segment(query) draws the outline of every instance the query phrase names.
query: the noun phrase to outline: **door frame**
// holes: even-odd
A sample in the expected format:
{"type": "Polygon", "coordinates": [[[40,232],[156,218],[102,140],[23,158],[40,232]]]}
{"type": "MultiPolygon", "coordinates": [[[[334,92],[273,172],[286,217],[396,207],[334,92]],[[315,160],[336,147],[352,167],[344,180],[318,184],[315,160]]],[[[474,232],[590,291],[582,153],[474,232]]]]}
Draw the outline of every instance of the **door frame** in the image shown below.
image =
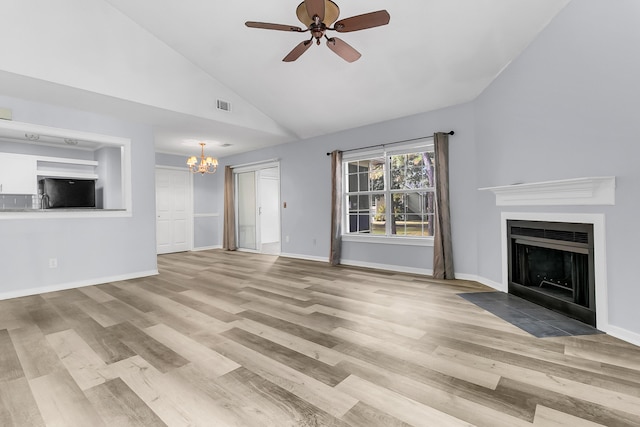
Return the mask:
{"type": "Polygon", "coordinates": [[[256,208],[255,212],[256,230],[256,250],[238,247],[238,251],[243,251],[255,253],[262,253],[262,248],[261,229],[259,213],[259,171],[264,169],[277,168],[278,184],[278,192],[277,196],[278,210],[278,217],[280,233],[280,244],[282,244],[282,212],[280,208],[281,204],[281,169],[279,160],[268,160],[263,162],[258,162],[236,166],[232,166],[234,187],[234,202],[236,242],[239,242],[238,235],[239,230],[238,223],[238,193],[237,176],[241,173],[254,172],[254,177],[256,188],[256,208]]]}
{"type": "Polygon", "coordinates": [[[154,172],[154,198],[155,204],[154,209],[156,220],[156,253],[157,251],[157,221],[158,217],[157,212],[157,190],[155,187],[155,178],[158,170],[167,170],[187,173],[189,175],[187,193],[187,207],[186,211],[187,221],[186,220],[187,228],[186,232],[187,234],[187,251],[192,251],[194,243],[194,229],[195,225],[194,212],[194,206],[193,189],[194,185],[193,178],[193,174],[187,169],[180,167],[157,165],[156,164],[154,172]]]}

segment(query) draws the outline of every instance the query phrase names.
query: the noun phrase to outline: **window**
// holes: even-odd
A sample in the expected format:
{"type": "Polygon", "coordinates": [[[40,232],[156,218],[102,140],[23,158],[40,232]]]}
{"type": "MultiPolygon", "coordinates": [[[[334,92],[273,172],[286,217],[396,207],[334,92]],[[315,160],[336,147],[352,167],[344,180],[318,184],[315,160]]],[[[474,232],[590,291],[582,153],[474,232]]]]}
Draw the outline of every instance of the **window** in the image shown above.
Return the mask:
{"type": "Polygon", "coordinates": [[[433,236],[433,219],[435,211],[434,164],[433,145],[427,145],[423,142],[422,146],[417,146],[365,154],[352,154],[343,160],[343,168],[345,175],[345,220],[344,235],[371,235],[395,237],[410,237],[421,238],[433,236]]]}

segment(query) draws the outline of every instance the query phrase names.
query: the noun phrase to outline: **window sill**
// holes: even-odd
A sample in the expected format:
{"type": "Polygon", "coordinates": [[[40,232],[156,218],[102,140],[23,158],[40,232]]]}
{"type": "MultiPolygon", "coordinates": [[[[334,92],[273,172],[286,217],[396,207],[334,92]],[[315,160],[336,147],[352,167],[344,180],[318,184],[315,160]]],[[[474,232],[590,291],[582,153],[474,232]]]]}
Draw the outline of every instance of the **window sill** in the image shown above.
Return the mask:
{"type": "Polygon", "coordinates": [[[421,238],[403,237],[376,236],[368,235],[342,235],[342,242],[349,242],[366,243],[379,244],[400,245],[409,246],[433,246],[434,242],[432,237],[421,238]]]}
{"type": "Polygon", "coordinates": [[[10,220],[19,219],[70,218],[96,218],[119,217],[132,217],[132,211],[124,209],[37,209],[5,209],[0,211],[0,220],[12,219],[10,220]]]}

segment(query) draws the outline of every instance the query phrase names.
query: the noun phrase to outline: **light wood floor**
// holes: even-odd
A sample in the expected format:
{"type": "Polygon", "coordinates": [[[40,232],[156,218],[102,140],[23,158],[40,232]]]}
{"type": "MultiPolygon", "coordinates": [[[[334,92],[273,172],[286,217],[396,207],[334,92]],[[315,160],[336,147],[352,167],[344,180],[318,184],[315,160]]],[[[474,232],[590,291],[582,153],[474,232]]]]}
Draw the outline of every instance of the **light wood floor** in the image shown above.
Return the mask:
{"type": "Polygon", "coordinates": [[[216,250],[159,256],[160,276],[0,301],[0,426],[9,426],[299,426],[555,426],[640,426],[640,349],[605,335],[537,339],[455,295],[461,292],[488,291],[482,285],[465,281],[441,282],[415,276],[344,267],[332,268],[322,263],[216,250]]]}

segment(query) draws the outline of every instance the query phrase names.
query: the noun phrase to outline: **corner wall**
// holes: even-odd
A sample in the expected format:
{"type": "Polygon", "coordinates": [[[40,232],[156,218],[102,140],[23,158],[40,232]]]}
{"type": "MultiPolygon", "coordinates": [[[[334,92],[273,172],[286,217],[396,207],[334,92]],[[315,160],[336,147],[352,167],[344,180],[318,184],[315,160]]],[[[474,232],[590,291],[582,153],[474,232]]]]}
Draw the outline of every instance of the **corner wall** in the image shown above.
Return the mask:
{"type": "Polygon", "coordinates": [[[640,86],[636,78],[640,73],[640,56],[633,54],[640,44],[640,4],[632,0],[607,1],[601,0],[572,1],[539,36],[483,93],[475,102],[477,151],[479,164],[476,186],[484,187],[582,177],[616,176],[616,202],[615,206],[496,207],[493,193],[480,191],[477,204],[478,220],[483,226],[478,228],[478,275],[488,281],[502,282],[500,238],[500,216],[503,211],[526,212],[601,213],[605,215],[609,326],[608,331],[640,344],[640,312],[637,308],[640,297],[640,287],[636,286],[637,278],[636,258],[639,253],[635,233],[640,202],[637,192],[640,181],[638,136],[640,132],[640,86]]]}

